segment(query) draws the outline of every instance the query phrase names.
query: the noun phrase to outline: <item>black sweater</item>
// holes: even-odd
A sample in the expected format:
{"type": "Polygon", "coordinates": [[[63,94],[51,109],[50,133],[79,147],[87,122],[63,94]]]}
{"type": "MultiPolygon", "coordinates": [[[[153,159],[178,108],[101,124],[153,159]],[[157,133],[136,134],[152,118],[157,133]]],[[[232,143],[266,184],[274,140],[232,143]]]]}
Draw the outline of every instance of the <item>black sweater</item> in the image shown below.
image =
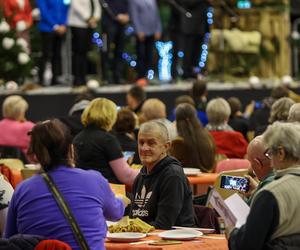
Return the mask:
{"type": "Polygon", "coordinates": [[[189,227],[194,225],[194,220],[192,198],[192,192],[189,185],[188,179],[187,179],[179,162],[174,158],[167,156],[158,163],[148,175],[147,170],[144,166],[135,180],[133,187],[133,197],[131,212],[131,217],[137,217],[159,229],[169,229],[173,226],[185,226],[189,227]]]}

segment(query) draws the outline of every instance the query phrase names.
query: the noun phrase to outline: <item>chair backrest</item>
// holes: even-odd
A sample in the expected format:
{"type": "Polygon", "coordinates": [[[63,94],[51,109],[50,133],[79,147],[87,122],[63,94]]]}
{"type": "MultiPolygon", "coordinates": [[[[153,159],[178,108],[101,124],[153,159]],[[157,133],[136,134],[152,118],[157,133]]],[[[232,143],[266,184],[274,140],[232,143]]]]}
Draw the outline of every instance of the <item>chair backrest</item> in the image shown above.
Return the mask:
{"type": "Polygon", "coordinates": [[[223,160],[220,160],[222,161],[218,162],[216,167],[215,172],[218,173],[225,171],[240,169],[248,169],[251,165],[249,161],[250,160],[244,159],[227,159],[223,160]]]}
{"type": "Polygon", "coordinates": [[[218,215],[216,211],[212,208],[200,205],[194,205],[194,215],[195,223],[196,227],[203,228],[211,228],[215,230],[215,233],[220,233],[220,228],[219,224],[218,215]]]}
{"type": "Polygon", "coordinates": [[[34,249],[35,250],[72,250],[72,249],[67,243],[57,240],[44,240],[40,242],[39,243],[34,249]]]}
{"type": "Polygon", "coordinates": [[[4,164],[10,168],[10,169],[15,170],[19,170],[19,171],[24,168],[24,164],[23,163],[20,159],[12,158],[8,158],[4,159],[0,159],[0,164],[4,164]]]}
{"type": "Polygon", "coordinates": [[[225,171],[221,172],[218,176],[216,181],[214,185],[214,190],[216,190],[221,196],[224,199],[228,198],[230,196],[235,193],[239,193],[238,191],[234,190],[229,190],[222,188],[220,188],[221,181],[221,177],[224,175],[237,176],[243,176],[248,173],[248,170],[246,169],[238,169],[240,170],[225,171]]]}
{"type": "Polygon", "coordinates": [[[10,146],[0,145],[0,158],[16,158],[21,160],[24,164],[28,163],[27,157],[24,154],[22,150],[18,147],[10,146]]]}
{"type": "Polygon", "coordinates": [[[24,180],[29,178],[36,174],[41,170],[37,169],[31,169],[23,168],[25,169],[21,169],[21,175],[23,179],[24,180]]]}

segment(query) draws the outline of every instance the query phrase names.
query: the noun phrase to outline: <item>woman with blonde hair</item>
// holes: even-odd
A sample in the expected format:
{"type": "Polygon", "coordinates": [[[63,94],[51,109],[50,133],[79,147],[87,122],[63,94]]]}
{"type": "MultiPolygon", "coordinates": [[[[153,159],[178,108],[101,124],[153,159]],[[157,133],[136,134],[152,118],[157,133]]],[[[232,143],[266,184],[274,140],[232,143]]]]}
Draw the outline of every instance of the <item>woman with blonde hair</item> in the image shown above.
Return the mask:
{"type": "Polygon", "coordinates": [[[0,122],[0,146],[7,146],[16,147],[22,150],[22,151],[26,156],[30,141],[30,137],[26,134],[34,127],[34,123],[26,120],[25,115],[28,108],[28,104],[24,98],[20,96],[16,95],[8,96],[4,101],[2,105],[2,112],[3,118],[0,122]]]}
{"type": "Polygon", "coordinates": [[[95,98],[84,111],[82,115],[82,122],[85,128],[75,137],[73,142],[77,153],[77,165],[84,169],[93,169],[99,171],[110,183],[122,183],[132,185],[135,178],[138,173],[137,171],[130,168],[127,163],[122,153],[122,150],[120,144],[115,136],[110,132],[117,118],[117,107],[115,103],[108,99],[104,98],[95,98]]]}

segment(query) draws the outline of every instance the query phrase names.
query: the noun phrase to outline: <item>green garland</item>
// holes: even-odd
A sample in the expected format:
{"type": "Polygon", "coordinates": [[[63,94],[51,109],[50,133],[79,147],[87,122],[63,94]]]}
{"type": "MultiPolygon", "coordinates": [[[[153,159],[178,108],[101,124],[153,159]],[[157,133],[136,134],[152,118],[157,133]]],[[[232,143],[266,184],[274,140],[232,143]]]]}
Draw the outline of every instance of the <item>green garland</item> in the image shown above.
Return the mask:
{"type": "Polygon", "coordinates": [[[32,67],[32,63],[30,57],[22,45],[21,41],[17,39],[16,35],[16,31],[11,29],[5,29],[2,27],[7,26],[7,24],[4,19],[2,12],[0,10],[0,82],[15,81],[19,84],[22,84],[27,76],[29,76],[32,67]]]}

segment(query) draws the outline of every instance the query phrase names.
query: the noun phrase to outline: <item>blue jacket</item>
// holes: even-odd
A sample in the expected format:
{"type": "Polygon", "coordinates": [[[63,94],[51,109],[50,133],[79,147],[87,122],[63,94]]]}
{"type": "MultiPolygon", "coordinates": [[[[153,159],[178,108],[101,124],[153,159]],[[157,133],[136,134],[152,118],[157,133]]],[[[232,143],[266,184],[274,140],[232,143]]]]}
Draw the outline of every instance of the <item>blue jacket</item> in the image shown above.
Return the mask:
{"type": "Polygon", "coordinates": [[[40,31],[43,32],[52,32],[55,25],[65,25],[67,21],[67,15],[69,4],[65,3],[63,3],[67,1],[61,0],[37,0],[37,7],[39,8],[41,15],[41,19],[38,26],[40,31]]]}

